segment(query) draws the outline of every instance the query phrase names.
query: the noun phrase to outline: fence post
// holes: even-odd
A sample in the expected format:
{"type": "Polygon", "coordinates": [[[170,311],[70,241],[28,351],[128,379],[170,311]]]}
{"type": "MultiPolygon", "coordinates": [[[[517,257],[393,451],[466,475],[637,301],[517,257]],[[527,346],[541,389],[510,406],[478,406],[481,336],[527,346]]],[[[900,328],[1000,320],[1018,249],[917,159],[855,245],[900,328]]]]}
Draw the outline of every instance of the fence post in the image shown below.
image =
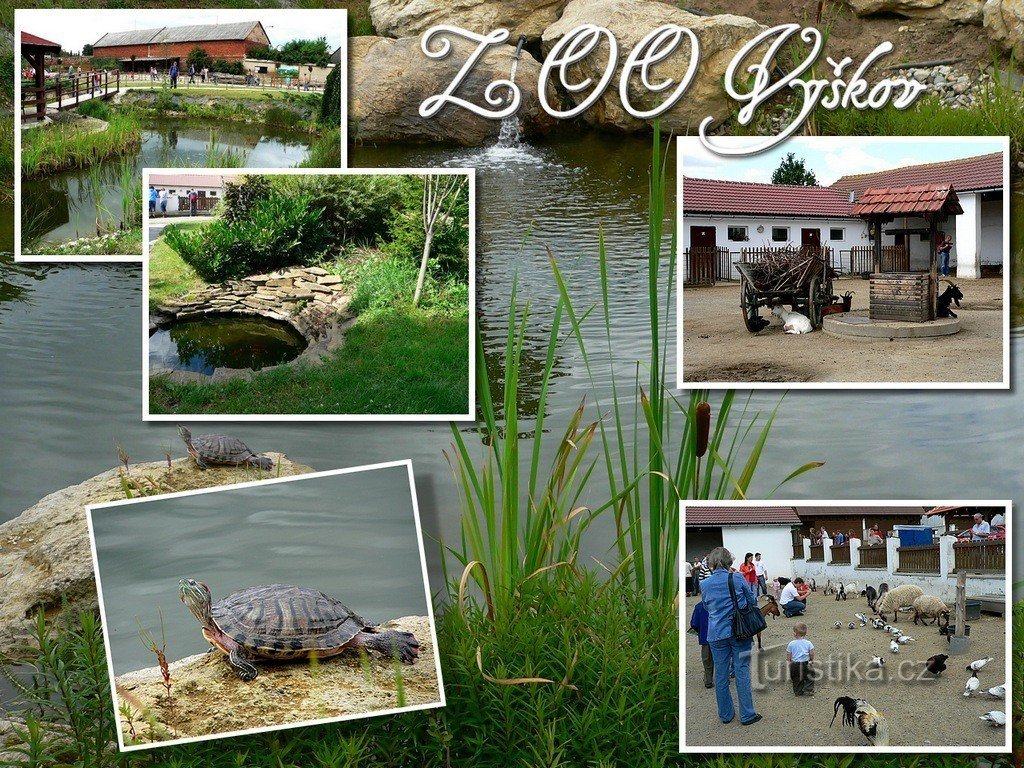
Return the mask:
{"type": "Polygon", "coordinates": [[[805,563],[809,559],[810,555],[810,539],[806,537],[802,537],[802,544],[804,559],[805,563]]]}
{"type": "Polygon", "coordinates": [[[956,567],[955,560],[955,555],[953,547],[956,537],[944,535],[939,537],[939,554],[940,576],[944,579],[951,575],[956,567]]]}
{"type": "Polygon", "coordinates": [[[855,538],[850,538],[850,564],[853,569],[856,569],[860,564],[860,558],[859,547],[861,544],[861,539],[855,538]]]}
{"type": "Polygon", "coordinates": [[[887,553],[887,569],[889,573],[895,573],[899,567],[899,556],[898,551],[899,543],[899,539],[895,537],[889,537],[885,540],[887,553]]]}
{"type": "Polygon", "coordinates": [[[822,561],[824,565],[828,565],[831,561],[831,547],[834,540],[830,537],[822,537],[822,561]]]}

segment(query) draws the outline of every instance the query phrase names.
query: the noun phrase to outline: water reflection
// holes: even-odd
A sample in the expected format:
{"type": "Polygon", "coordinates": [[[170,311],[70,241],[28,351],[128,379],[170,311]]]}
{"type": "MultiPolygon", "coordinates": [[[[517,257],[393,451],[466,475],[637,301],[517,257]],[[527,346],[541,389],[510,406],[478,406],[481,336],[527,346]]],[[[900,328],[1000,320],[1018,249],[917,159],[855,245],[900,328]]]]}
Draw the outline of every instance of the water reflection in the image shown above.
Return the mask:
{"type": "Polygon", "coordinates": [[[234,316],[208,317],[198,320],[181,321],[158,329],[149,336],[149,359],[151,370],[163,368],[212,374],[216,368],[243,368],[255,370],[284,363],[297,357],[306,347],[305,339],[288,324],[268,319],[234,316]]]}

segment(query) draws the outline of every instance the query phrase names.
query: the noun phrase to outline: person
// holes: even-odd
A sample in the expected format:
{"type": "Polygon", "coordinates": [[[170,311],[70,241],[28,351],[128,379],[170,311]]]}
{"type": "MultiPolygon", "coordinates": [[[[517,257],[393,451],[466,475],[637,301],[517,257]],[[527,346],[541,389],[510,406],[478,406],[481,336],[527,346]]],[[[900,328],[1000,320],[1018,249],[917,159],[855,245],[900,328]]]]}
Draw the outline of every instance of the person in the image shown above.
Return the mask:
{"type": "Polygon", "coordinates": [[[195,67],[193,62],[189,66],[189,77],[188,84],[195,84],[195,76],[196,72],[195,67]]]}
{"type": "Polygon", "coordinates": [[[778,600],[780,606],[784,614],[788,618],[802,614],[806,609],[806,602],[801,599],[801,593],[799,587],[806,584],[802,577],[797,577],[784,586],[778,600]]]}
{"type": "Polygon", "coordinates": [[[724,547],[717,547],[708,555],[708,565],[713,573],[701,582],[702,600],[708,612],[707,640],[711,648],[714,670],[713,677],[719,718],[724,723],[731,723],[737,714],[730,688],[730,668],[734,676],[739,706],[739,717],[741,725],[749,725],[761,720],[762,716],[755,710],[752,692],[750,667],[752,638],[736,638],[733,633],[733,618],[736,609],[731,594],[734,590],[739,607],[756,607],[757,599],[744,578],[730,571],[734,560],[732,553],[724,547]]]}
{"type": "Polygon", "coordinates": [[[154,185],[149,185],[149,213],[151,214],[155,213],[158,196],[157,190],[154,185]]]}
{"type": "Polygon", "coordinates": [[[190,208],[190,215],[194,217],[197,213],[198,195],[195,189],[189,191],[188,196],[190,208]]]}
{"type": "Polygon", "coordinates": [[[808,630],[807,624],[799,621],[793,628],[794,639],[787,645],[786,656],[789,667],[789,674],[795,696],[814,696],[814,677],[810,666],[814,660],[814,646],[806,637],[808,630]]]}
{"type": "Polygon", "coordinates": [[[700,592],[700,585],[707,577],[711,575],[712,570],[709,564],[708,559],[710,552],[702,558],[698,568],[697,579],[697,586],[698,584],[697,592],[700,592]]]}
{"type": "Polygon", "coordinates": [[[939,270],[941,275],[946,277],[950,276],[950,266],[949,268],[950,253],[953,246],[953,241],[951,237],[948,237],[944,231],[940,231],[937,236],[937,248],[939,263],[939,270]]]}
{"type": "Polygon", "coordinates": [[[201,79],[203,84],[206,84],[209,73],[209,68],[206,66],[204,66],[201,72],[201,79]]]}
{"type": "Polygon", "coordinates": [[[971,529],[971,541],[981,541],[990,537],[991,533],[990,525],[984,519],[982,513],[975,513],[974,518],[974,524],[971,529]]]}
{"type": "Polygon", "coordinates": [[[693,581],[692,577],[693,573],[693,566],[689,561],[685,561],[685,579],[684,588],[686,596],[692,596],[692,588],[693,581]]]}
{"type": "Polygon", "coordinates": [[[744,562],[739,566],[739,571],[749,586],[756,592],[757,577],[756,576],[756,567],[753,561],[754,554],[748,551],[744,557],[744,562]]]}
{"type": "Polygon", "coordinates": [[[164,189],[160,190],[160,211],[162,215],[166,215],[169,197],[168,191],[165,187],[164,189]]]}
{"type": "Polygon", "coordinates": [[[691,615],[689,624],[691,629],[697,633],[704,673],[704,686],[707,690],[714,686],[714,663],[710,645],[707,639],[709,617],[704,601],[700,600],[695,605],[691,615]]]}
{"type": "Polygon", "coordinates": [[[990,520],[990,527],[1001,526],[1005,524],[1005,516],[1000,512],[995,513],[990,520]]]}
{"type": "Polygon", "coordinates": [[[177,60],[172,61],[169,71],[169,75],[170,85],[171,88],[177,88],[177,84],[178,72],[179,72],[177,60]]]}
{"type": "Polygon", "coordinates": [[[755,572],[757,580],[757,596],[759,597],[761,594],[768,595],[767,578],[767,573],[766,566],[762,558],[762,553],[756,552],[754,558],[755,572]]]}
{"type": "Polygon", "coordinates": [[[833,545],[841,545],[845,543],[846,539],[845,535],[842,531],[837,531],[834,536],[833,541],[833,545]]]}
{"type": "Polygon", "coordinates": [[[884,534],[876,522],[869,530],[868,537],[869,544],[874,545],[884,543],[884,534]]]}

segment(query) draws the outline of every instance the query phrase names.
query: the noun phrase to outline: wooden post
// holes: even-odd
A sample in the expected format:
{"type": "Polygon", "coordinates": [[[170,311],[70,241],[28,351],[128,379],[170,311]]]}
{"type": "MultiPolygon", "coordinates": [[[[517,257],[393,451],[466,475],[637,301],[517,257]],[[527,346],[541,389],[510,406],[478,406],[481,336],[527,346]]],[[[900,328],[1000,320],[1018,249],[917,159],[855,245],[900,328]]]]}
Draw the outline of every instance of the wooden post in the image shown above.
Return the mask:
{"type": "Polygon", "coordinates": [[[45,54],[39,51],[32,60],[35,71],[36,101],[36,119],[44,122],[46,114],[45,75],[44,67],[45,59],[45,54]]]}
{"type": "Polygon", "coordinates": [[[956,628],[955,633],[949,638],[951,655],[966,653],[969,649],[969,639],[966,633],[966,588],[967,568],[958,568],[955,598],[954,617],[956,628]]]}
{"type": "Polygon", "coordinates": [[[873,255],[873,273],[877,274],[881,272],[882,238],[882,223],[880,217],[873,222],[875,231],[873,255]]]}
{"type": "Polygon", "coordinates": [[[929,288],[930,294],[930,320],[935,320],[937,315],[937,288],[938,274],[937,265],[938,261],[936,237],[937,231],[936,221],[932,217],[929,221],[929,232],[930,244],[929,248],[930,260],[930,284],[929,288]]]}

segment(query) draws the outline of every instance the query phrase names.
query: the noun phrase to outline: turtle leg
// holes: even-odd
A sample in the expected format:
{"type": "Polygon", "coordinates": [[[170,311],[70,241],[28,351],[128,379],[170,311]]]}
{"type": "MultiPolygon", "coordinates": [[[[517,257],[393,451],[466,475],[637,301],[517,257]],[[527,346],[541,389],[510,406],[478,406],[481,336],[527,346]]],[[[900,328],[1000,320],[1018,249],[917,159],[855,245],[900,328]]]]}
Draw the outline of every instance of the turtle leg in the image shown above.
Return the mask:
{"type": "Polygon", "coordinates": [[[197,466],[200,470],[206,470],[209,466],[207,462],[200,457],[201,456],[195,455],[194,459],[197,466]]]}
{"type": "Polygon", "coordinates": [[[369,650],[374,650],[388,657],[398,658],[402,663],[411,664],[417,660],[420,645],[412,633],[389,630],[381,632],[360,632],[350,641],[350,645],[361,646],[369,650]]]}
{"type": "Polygon", "coordinates": [[[235,668],[240,679],[247,682],[256,678],[258,674],[258,668],[250,662],[247,657],[242,651],[235,649],[230,652],[229,657],[229,663],[235,668]]]}

